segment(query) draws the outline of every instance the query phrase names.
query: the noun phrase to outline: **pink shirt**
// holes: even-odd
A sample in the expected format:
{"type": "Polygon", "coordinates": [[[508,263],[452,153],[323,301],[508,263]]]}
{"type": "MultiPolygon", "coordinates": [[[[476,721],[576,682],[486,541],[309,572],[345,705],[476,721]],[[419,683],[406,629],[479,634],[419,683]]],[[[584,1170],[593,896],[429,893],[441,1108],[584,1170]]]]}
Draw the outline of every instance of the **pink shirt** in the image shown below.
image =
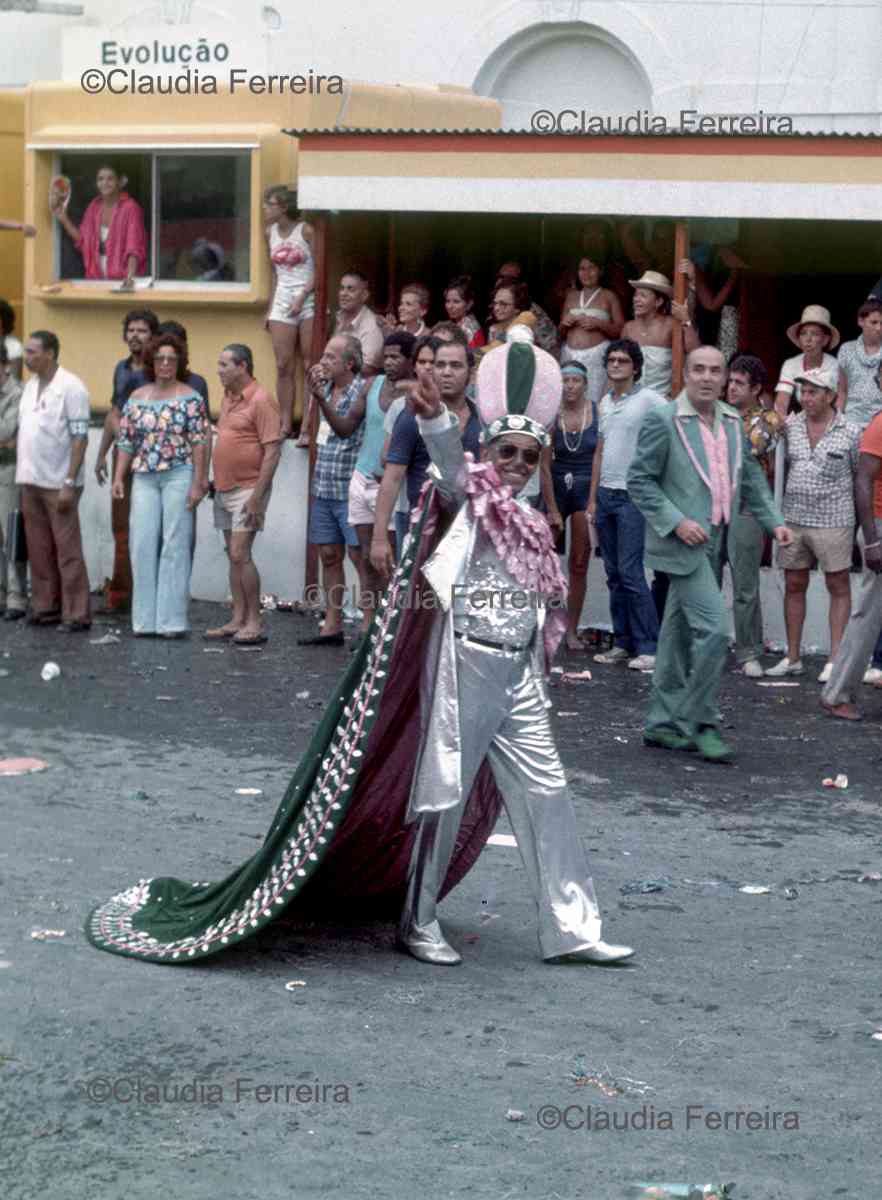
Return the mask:
{"type": "Polygon", "coordinates": [[[699,417],[699,427],[706,455],[708,459],[712,498],[712,507],[711,522],[713,526],[729,522],[731,502],[731,482],[730,478],[728,441],[723,421],[718,419],[716,433],[699,417]]]}
{"type": "Polygon", "coordinates": [[[80,236],[76,244],[82,255],[87,279],[122,279],[126,277],[128,257],[133,254],[137,259],[135,275],[146,274],[147,241],[143,213],[141,206],[126,193],[121,193],[120,198],[114,209],[106,244],[107,256],[107,275],[102,272],[100,260],[100,230],[103,201],[99,196],[93,199],[87,208],[80,225],[80,236]]]}

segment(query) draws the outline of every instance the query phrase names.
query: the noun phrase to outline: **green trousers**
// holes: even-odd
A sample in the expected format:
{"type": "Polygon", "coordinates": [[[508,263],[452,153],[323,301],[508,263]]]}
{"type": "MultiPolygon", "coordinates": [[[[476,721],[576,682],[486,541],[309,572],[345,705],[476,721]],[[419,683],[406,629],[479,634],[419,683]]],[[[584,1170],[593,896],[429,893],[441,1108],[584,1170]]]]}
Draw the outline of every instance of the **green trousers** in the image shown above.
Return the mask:
{"type": "Polygon", "coordinates": [[[733,583],[733,611],[735,631],[735,658],[739,665],[761,656],[764,652],[761,604],[760,599],[760,572],[764,543],[764,531],[751,513],[745,511],[735,515],[729,528],[728,551],[733,583]]]}
{"type": "Polygon", "coordinates": [[[697,568],[689,575],[671,575],[663,622],[660,631],[649,710],[646,723],[647,732],[662,728],[693,737],[700,726],[718,726],[718,692],[729,643],[727,615],[720,587],[720,577],[725,528],[716,527],[697,568]]]}

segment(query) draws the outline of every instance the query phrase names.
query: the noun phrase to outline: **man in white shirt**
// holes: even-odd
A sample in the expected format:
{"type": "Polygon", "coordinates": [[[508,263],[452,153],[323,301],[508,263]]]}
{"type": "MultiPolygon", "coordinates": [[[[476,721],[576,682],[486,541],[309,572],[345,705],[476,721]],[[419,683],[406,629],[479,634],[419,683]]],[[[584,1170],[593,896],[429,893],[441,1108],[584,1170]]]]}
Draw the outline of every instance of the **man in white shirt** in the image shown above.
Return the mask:
{"type": "Polygon", "coordinates": [[[6,347],[0,338],[0,610],[5,620],[15,620],[25,616],[27,605],[27,567],[13,553],[13,547],[7,544],[10,515],[20,508],[20,498],[15,483],[16,459],[16,446],[22,385],[9,371],[6,347]]]}
{"type": "Polygon", "coordinates": [[[53,332],[37,330],[27,340],[23,357],[31,375],[21,397],[17,451],[16,482],[22,488],[22,508],[31,569],[32,609],[28,623],[39,625],[59,625],[64,632],[80,632],[90,629],[89,582],[83,557],[78,506],[84,483],[84,464],[90,411],[89,395],[81,379],[58,365],[59,341],[53,332]]]}
{"type": "Polygon", "coordinates": [[[356,337],[361,345],[363,362],[362,375],[368,377],[381,374],[383,365],[384,332],[376,314],[369,308],[367,303],[370,293],[367,279],[358,271],[352,270],[342,276],[338,294],[338,306],[333,336],[347,333],[356,337]]]}
{"type": "Polygon", "coordinates": [[[594,656],[601,664],[627,663],[632,670],[650,670],[654,667],[659,631],[658,615],[647,583],[643,559],[645,519],[628,494],[627,478],[643,419],[652,408],[667,406],[665,398],[640,382],[645,358],[638,342],[624,337],[607,344],[604,360],[610,386],[599,405],[599,436],[594,455],[587,518],[595,526],[607,576],[614,643],[612,649],[594,656]]]}

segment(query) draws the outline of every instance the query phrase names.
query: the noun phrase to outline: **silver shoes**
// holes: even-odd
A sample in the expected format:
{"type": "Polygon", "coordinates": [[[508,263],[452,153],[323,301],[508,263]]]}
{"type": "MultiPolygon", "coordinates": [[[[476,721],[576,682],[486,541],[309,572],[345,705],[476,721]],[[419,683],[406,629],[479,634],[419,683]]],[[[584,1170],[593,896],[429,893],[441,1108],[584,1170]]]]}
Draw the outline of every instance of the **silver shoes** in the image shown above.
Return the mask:
{"type": "Polygon", "coordinates": [[[633,948],[623,945],[610,944],[600,940],[592,946],[579,949],[563,955],[558,956],[547,961],[564,963],[579,962],[586,962],[596,964],[608,964],[623,961],[633,956],[635,952],[633,948]]]}
{"type": "Polygon", "coordinates": [[[433,922],[434,929],[411,929],[406,932],[399,930],[397,940],[398,948],[422,962],[437,965],[459,965],[462,961],[461,955],[445,940],[437,922],[433,922]]]}

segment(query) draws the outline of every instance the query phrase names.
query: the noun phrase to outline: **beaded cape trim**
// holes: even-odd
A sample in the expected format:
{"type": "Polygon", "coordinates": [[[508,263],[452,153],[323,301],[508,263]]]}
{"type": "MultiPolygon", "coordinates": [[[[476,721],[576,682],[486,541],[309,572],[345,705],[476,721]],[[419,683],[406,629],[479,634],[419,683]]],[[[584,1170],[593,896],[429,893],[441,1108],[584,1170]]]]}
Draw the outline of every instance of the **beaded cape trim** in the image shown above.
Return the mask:
{"type": "Polygon", "coordinates": [[[330,706],[337,709],[337,724],[317,762],[310,762],[312,745],[303,756],[270,828],[263,849],[221,883],[192,883],[169,878],[143,879],[95,908],[86,920],[85,933],[91,943],[104,951],[164,964],[183,964],[220,952],[249,937],[279,916],[317,869],[325,850],[347,809],[387,677],[391,649],[403,611],[422,534],[432,526],[430,497],[426,496],[404,544],[402,557],[371,627],[367,649],[354,691],[345,688],[356,665],[351,667],[330,706]],[[176,907],[177,917],[189,902],[196,906],[207,901],[214,890],[220,907],[225,893],[241,886],[251,870],[260,870],[256,886],[231,909],[224,910],[215,922],[189,935],[166,941],[151,931],[151,925],[163,923],[163,893],[176,907]],[[267,855],[271,839],[293,820],[294,826],[262,868],[261,855],[267,855]],[[308,781],[303,772],[314,772],[314,781],[298,807],[298,794],[308,781]]]}

